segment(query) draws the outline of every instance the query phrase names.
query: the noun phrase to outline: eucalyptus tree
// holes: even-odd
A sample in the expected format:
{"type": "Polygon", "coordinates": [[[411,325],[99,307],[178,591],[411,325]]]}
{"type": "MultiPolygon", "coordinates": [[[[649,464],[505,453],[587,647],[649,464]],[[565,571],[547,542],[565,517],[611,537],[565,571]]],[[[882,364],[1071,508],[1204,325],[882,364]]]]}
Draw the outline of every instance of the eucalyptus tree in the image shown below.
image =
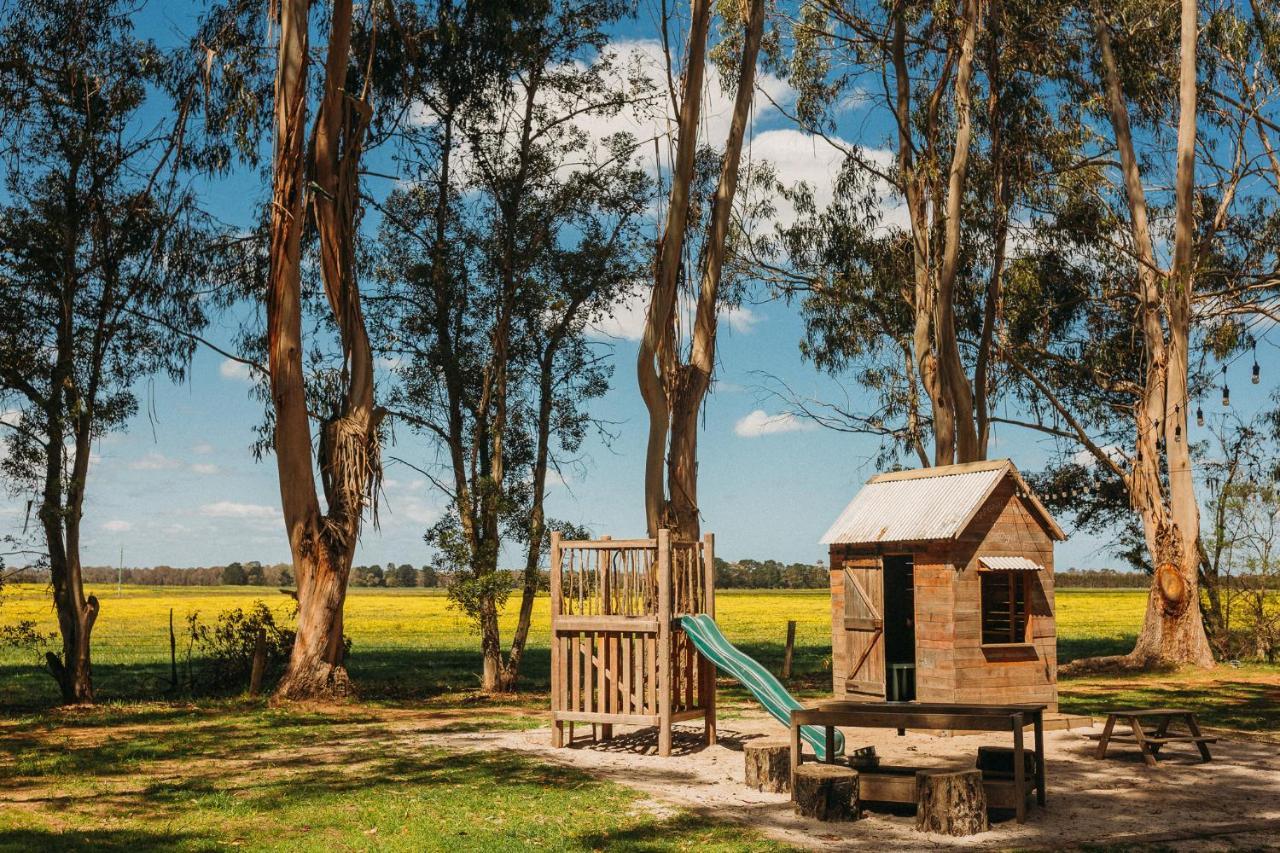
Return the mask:
{"type": "Polygon", "coordinates": [[[135,6],[114,0],[0,3],[0,144],[4,189],[0,202],[0,405],[10,410],[0,422],[5,430],[4,480],[13,492],[29,495],[29,514],[43,534],[62,649],[47,654],[48,667],[67,703],[93,701],[91,636],[102,603],[86,593],[81,569],[84,515],[96,440],[123,427],[138,410],[137,383],[159,373],[182,379],[194,345],[192,335],[205,324],[212,282],[231,271],[219,227],[201,212],[187,180],[193,171],[212,165],[187,125],[201,95],[197,79],[184,72],[183,59],[134,34],[135,6]]]}
{"type": "Polygon", "coordinates": [[[401,135],[400,158],[409,174],[385,202],[374,271],[380,286],[373,303],[380,352],[394,365],[388,399],[392,420],[427,438],[436,459],[408,460],[448,497],[448,511],[426,536],[453,571],[449,595],[479,628],[484,663],[482,687],[489,692],[515,688],[529,628],[548,526],[543,501],[558,462],[578,449],[594,423],[586,403],[605,392],[611,368],[587,338],[591,322],[600,320],[635,283],[639,221],[649,201],[647,181],[634,162],[637,144],[628,134],[593,134],[637,97],[628,68],[606,50],[605,30],[623,14],[627,5],[609,0],[564,0],[537,4],[431,4],[399,17],[406,47],[402,56],[420,113],[401,135]],[[497,616],[513,586],[510,575],[497,569],[505,546],[524,549],[520,617],[508,652],[503,654],[497,616]]]}
{"type": "MultiPolygon", "coordinates": [[[[1069,262],[1079,275],[1074,297],[1064,300],[1051,334],[1027,333],[1004,356],[1021,380],[1019,393],[1043,430],[1063,438],[1066,455],[1082,451],[1091,462],[1083,479],[1120,485],[1113,496],[1126,504],[1140,521],[1145,563],[1153,578],[1144,622],[1133,652],[1118,659],[1081,662],[1080,667],[1214,662],[1201,611],[1201,586],[1213,584],[1213,566],[1202,539],[1195,473],[1207,463],[1195,453],[1191,416],[1202,426],[1210,360],[1230,361],[1250,347],[1261,321],[1274,314],[1279,218],[1268,170],[1268,77],[1254,22],[1224,6],[1203,17],[1194,1],[1186,0],[1175,8],[1127,4],[1091,8],[1074,23],[1074,30],[1096,48],[1079,67],[1080,96],[1098,105],[1084,116],[1097,140],[1097,157],[1087,176],[1092,200],[1079,208],[1089,212],[1048,226],[1043,239],[1071,247],[1069,262]]],[[[1078,462],[1059,467],[1060,476],[1081,476],[1078,462]]],[[[1224,368],[1223,403],[1231,402],[1224,368]]]]}
{"type": "Polygon", "coordinates": [[[1081,157],[1082,131],[1054,67],[1070,58],[1076,47],[1058,38],[1058,25],[1070,7],[1062,3],[831,3],[817,0],[805,3],[770,58],[798,91],[793,119],[837,149],[842,161],[827,204],[819,205],[814,186],[778,187],[796,210],[795,218],[752,240],[752,258],[761,274],[786,296],[800,296],[808,329],[801,354],[836,376],[849,371],[878,398],[872,411],[783,393],[794,407],[830,427],[879,436],[885,464],[907,452],[925,466],[986,458],[1005,370],[998,355],[1008,327],[1005,293],[1026,222],[1059,206],[1081,157]],[[863,138],[849,144],[834,134],[851,101],[867,114],[863,138]]]}
{"type": "MultiPolygon", "coordinates": [[[[361,208],[360,169],[373,109],[369,99],[374,38],[361,56],[353,51],[354,10],[351,0],[336,0],[330,5],[322,74],[316,94],[310,88],[310,0],[281,0],[272,7],[279,12],[274,97],[274,141],[269,232],[269,273],[265,297],[267,325],[266,346],[273,417],[273,448],[277,463],[284,521],[296,574],[298,609],[297,633],[287,668],[276,691],[277,698],[294,699],[346,694],[351,689],[344,662],[343,611],[352,559],[366,511],[375,513],[381,470],[380,423],[383,411],[375,404],[373,353],[365,323],[356,269],[357,229],[361,208]],[[304,368],[302,249],[303,231],[308,222],[314,224],[321,282],[341,353],[341,369],[330,373],[313,461],[312,417],[304,368]],[[327,507],[322,511],[315,482],[318,467],[327,507]],[[314,96],[319,101],[309,138],[308,108],[314,96]]],[[[380,3],[361,10],[368,17],[379,15],[380,3]]],[[[369,19],[363,29],[376,32],[376,21],[369,19]]]]}
{"type": "Polygon", "coordinates": [[[673,165],[665,221],[657,249],[653,285],[637,360],[638,385],[649,416],[644,479],[644,506],[649,536],[656,536],[658,528],[671,528],[683,539],[696,539],[700,531],[700,512],[697,496],[697,455],[698,417],[714,373],[718,319],[722,304],[722,282],[730,238],[744,140],[755,92],[755,78],[764,29],[765,7],[763,0],[747,0],[739,4],[724,4],[727,34],[722,46],[735,92],[729,130],[716,164],[719,175],[712,192],[698,192],[697,167],[709,39],[714,4],[709,0],[693,0],[679,96],[671,91],[675,116],[673,165]],[[686,343],[679,335],[682,291],[693,305],[692,329],[686,343]]]}

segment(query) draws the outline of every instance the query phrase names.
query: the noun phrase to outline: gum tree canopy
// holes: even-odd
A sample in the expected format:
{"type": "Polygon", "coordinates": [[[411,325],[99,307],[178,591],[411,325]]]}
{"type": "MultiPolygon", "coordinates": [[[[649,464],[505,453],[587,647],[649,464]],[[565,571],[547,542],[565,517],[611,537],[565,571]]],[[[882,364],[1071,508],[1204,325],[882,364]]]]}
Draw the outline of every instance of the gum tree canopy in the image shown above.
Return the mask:
{"type": "Polygon", "coordinates": [[[138,409],[135,386],[157,372],[181,379],[194,346],[190,335],[206,322],[200,293],[218,273],[220,253],[217,230],[200,212],[184,176],[208,163],[185,133],[195,94],[175,57],[133,34],[130,5],[110,0],[0,2],[0,169],[0,408],[5,409],[3,479],[12,492],[28,495],[28,523],[43,536],[62,643],[61,653],[46,658],[65,702],[89,702],[94,696],[89,643],[100,602],[84,593],[81,574],[82,523],[95,439],[122,427],[138,409]]]}

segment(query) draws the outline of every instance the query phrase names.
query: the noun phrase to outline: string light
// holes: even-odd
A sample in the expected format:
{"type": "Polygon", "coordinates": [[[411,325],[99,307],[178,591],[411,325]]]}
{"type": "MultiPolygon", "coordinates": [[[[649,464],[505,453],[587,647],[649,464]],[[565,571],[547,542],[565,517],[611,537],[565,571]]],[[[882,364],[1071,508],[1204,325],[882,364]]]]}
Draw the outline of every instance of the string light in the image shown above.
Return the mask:
{"type": "Polygon", "coordinates": [[[1252,384],[1256,385],[1260,383],[1260,366],[1257,361],[1256,352],[1256,340],[1252,346],[1253,354],[1252,377],[1252,384]]]}
{"type": "Polygon", "coordinates": [[[1198,427],[1203,427],[1205,424],[1204,414],[1201,406],[1198,401],[1197,405],[1196,416],[1196,422],[1198,427]]]}
{"type": "Polygon", "coordinates": [[[1224,407],[1230,407],[1230,390],[1226,380],[1227,374],[1227,369],[1225,364],[1222,368],[1223,383],[1222,388],[1222,403],[1224,407]]]}

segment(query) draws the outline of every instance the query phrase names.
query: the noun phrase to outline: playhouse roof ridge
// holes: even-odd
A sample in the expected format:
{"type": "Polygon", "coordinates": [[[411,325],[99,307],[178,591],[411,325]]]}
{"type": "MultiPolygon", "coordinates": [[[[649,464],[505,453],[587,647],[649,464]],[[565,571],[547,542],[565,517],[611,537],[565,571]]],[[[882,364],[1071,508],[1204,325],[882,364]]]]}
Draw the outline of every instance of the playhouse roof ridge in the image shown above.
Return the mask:
{"type": "Polygon", "coordinates": [[[856,544],[957,539],[962,534],[1005,477],[1012,477],[1031,512],[1043,521],[1051,537],[1060,541],[1067,537],[1045,507],[1032,493],[1010,459],[998,459],[880,474],[870,478],[820,540],[824,544],[856,544]]]}
{"type": "Polygon", "coordinates": [[[1007,467],[1016,470],[1016,466],[1007,458],[939,466],[884,472],[873,476],[866,482],[873,483],[890,482],[904,480],[927,479],[953,476],[975,472],[1003,470],[1007,467]]]}

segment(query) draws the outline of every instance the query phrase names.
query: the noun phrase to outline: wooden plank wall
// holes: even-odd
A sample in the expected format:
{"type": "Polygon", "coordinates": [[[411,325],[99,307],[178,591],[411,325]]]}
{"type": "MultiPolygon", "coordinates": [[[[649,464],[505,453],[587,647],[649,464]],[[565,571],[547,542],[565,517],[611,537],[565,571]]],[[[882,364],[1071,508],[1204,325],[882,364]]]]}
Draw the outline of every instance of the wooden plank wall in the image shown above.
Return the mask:
{"type": "Polygon", "coordinates": [[[954,651],[956,642],[955,597],[955,575],[947,548],[938,544],[921,547],[914,556],[916,647],[916,700],[932,702],[955,702],[956,674],[954,651]]]}
{"type": "Polygon", "coordinates": [[[972,521],[959,542],[874,546],[831,545],[829,551],[832,633],[832,683],[835,696],[844,697],[850,660],[848,632],[844,629],[845,596],[844,561],[878,554],[913,553],[914,560],[916,640],[916,700],[965,703],[1024,702],[1044,703],[1056,711],[1056,631],[1053,583],[1053,540],[1043,523],[1018,496],[1013,479],[1007,477],[972,521]],[[1033,643],[1031,649],[983,649],[981,641],[979,556],[1024,556],[1046,566],[1031,583],[1031,615],[1033,643]]]}
{"type": "Polygon", "coordinates": [[[553,698],[554,718],[578,722],[600,722],[652,724],[658,715],[658,700],[655,689],[658,649],[656,632],[606,631],[562,632],[556,636],[558,672],[553,680],[558,692],[553,698]]]}
{"type": "Polygon", "coordinates": [[[1013,479],[1003,481],[953,549],[955,610],[954,629],[955,702],[1013,702],[1044,703],[1056,711],[1056,629],[1053,589],[1053,541],[1040,519],[1029,511],[1024,500],[1017,495],[1013,479]],[[1028,649],[1001,649],[981,646],[981,633],[979,556],[1023,556],[1046,567],[1031,580],[1030,606],[1032,646],[1028,649]]]}

